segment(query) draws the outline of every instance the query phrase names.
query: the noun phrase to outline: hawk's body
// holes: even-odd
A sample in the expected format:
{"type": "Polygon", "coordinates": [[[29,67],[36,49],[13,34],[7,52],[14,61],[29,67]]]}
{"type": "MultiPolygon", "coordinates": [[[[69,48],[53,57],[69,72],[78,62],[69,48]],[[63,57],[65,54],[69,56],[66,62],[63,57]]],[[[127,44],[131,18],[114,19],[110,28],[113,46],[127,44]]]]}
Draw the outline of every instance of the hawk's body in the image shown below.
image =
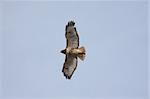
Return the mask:
{"type": "Polygon", "coordinates": [[[66,34],[65,34],[67,45],[66,44],[66,49],[65,49],[60,52],[66,55],[66,57],[65,61],[62,71],[64,74],[64,75],[67,79],[71,79],[71,77],[77,66],[78,58],[76,57],[78,57],[82,60],[84,60],[85,56],[85,51],[84,47],[78,48],[79,46],[79,37],[75,27],[74,28],[75,23],[72,21],[70,21],[66,26],[66,34]]]}

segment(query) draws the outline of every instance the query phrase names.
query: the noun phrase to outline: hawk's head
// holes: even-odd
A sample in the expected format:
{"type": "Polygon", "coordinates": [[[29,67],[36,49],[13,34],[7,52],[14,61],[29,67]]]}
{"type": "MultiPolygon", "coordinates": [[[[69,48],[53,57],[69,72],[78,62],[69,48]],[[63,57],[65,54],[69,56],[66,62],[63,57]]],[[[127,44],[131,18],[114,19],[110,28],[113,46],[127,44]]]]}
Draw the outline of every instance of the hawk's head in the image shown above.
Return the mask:
{"type": "Polygon", "coordinates": [[[62,50],[60,52],[64,54],[66,54],[66,49],[62,50]]]}

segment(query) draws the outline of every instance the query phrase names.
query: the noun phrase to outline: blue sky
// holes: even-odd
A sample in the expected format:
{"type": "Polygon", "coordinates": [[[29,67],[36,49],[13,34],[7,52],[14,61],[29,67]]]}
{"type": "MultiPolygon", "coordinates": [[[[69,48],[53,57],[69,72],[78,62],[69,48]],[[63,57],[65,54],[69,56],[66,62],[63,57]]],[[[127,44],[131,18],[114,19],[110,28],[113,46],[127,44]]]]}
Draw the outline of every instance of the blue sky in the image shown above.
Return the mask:
{"type": "Polygon", "coordinates": [[[1,86],[2,88],[1,92],[3,97],[16,97],[33,98],[31,97],[40,98],[99,98],[122,97],[147,99],[147,76],[148,74],[147,69],[148,67],[147,60],[147,2],[100,2],[7,2],[3,3],[2,10],[1,20],[3,23],[1,24],[3,33],[2,36],[1,50],[2,54],[1,60],[2,66],[1,86]],[[80,37],[80,45],[85,47],[87,51],[87,56],[84,62],[79,60],[78,66],[71,80],[66,80],[61,71],[65,56],[58,52],[62,49],[66,47],[65,32],[65,26],[69,20],[74,20],[80,37]]]}

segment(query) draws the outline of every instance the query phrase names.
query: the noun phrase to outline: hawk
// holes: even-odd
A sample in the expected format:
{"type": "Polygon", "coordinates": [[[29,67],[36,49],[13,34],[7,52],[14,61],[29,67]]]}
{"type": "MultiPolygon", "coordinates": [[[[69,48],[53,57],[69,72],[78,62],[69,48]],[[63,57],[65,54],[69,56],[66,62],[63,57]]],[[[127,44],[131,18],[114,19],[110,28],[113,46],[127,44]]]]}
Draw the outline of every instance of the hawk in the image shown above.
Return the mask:
{"type": "Polygon", "coordinates": [[[66,78],[67,79],[71,79],[72,76],[77,67],[78,59],[79,58],[83,61],[85,57],[86,52],[84,47],[80,47],[79,49],[79,36],[77,32],[76,27],[74,27],[75,23],[74,21],[69,21],[67,25],[66,26],[65,33],[66,41],[67,45],[66,43],[66,48],[62,50],[61,49],[61,53],[65,54],[66,55],[65,58],[65,62],[64,62],[62,71],[64,75],[66,78]]]}

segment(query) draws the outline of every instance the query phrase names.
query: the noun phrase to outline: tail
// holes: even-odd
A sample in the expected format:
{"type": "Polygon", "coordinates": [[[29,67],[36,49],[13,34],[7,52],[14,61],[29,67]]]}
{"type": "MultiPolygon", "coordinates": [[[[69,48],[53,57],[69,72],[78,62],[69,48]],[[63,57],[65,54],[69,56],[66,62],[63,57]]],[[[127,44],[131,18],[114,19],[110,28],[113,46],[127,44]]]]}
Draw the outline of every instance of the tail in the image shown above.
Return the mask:
{"type": "Polygon", "coordinates": [[[84,47],[81,47],[77,50],[79,50],[78,57],[83,61],[84,60],[86,55],[86,51],[84,47]]]}

